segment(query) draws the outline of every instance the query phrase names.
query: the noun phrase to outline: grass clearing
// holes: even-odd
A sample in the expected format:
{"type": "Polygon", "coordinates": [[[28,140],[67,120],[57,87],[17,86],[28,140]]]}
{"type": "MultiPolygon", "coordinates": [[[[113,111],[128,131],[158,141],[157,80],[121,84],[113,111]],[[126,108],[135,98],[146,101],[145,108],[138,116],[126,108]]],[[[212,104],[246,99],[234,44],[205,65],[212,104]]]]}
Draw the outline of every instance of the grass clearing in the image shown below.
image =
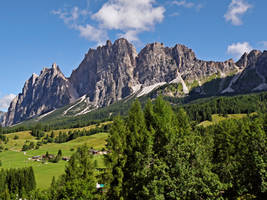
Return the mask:
{"type": "MultiPolygon", "coordinates": [[[[0,159],[2,162],[2,168],[6,169],[13,168],[19,168],[32,166],[34,170],[37,184],[37,187],[43,189],[47,188],[50,186],[53,176],[58,177],[63,174],[65,169],[66,161],[61,161],[57,163],[48,163],[44,164],[40,162],[29,160],[32,156],[44,155],[47,151],[52,154],[57,154],[58,150],[61,149],[64,156],[71,156],[79,146],[86,145],[95,149],[99,149],[100,150],[105,147],[106,141],[108,134],[106,133],[101,133],[89,136],[80,137],[68,142],[59,144],[53,143],[43,144],[39,149],[27,151],[26,154],[20,151],[21,149],[21,145],[23,145],[26,140],[33,141],[37,141],[31,136],[29,132],[19,132],[21,133],[8,134],[9,141],[6,145],[6,147],[11,147],[8,151],[0,152],[0,159]],[[13,139],[15,135],[19,135],[19,139],[15,140],[13,139]],[[10,145],[14,145],[16,144],[18,145],[13,147],[10,145]],[[70,151],[73,147],[74,151],[70,151]]],[[[103,156],[99,155],[94,156],[97,167],[101,168],[105,167],[103,159],[103,156]]]]}
{"type": "MultiPolygon", "coordinates": [[[[213,125],[222,121],[230,119],[239,119],[243,118],[247,116],[247,114],[227,114],[227,116],[225,117],[221,115],[217,114],[213,114],[212,117],[212,121],[208,121],[208,120],[202,122],[198,124],[198,126],[202,126],[206,127],[212,125],[213,125]]],[[[252,113],[249,115],[253,115],[257,113],[252,113]]]]}

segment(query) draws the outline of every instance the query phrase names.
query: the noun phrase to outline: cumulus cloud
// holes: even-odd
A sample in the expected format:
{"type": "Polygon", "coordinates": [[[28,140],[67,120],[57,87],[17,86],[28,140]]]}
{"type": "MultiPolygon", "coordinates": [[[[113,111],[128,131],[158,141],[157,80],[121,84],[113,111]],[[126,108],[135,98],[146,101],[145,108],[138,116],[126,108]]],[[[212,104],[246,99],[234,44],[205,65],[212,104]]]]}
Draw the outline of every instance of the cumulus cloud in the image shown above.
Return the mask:
{"type": "Polygon", "coordinates": [[[7,110],[11,102],[16,96],[17,95],[11,94],[5,96],[1,98],[0,99],[0,109],[3,110],[7,110]]]}
{"type": "Polygon", "coordinates": [[[241,17],[253,6],[243,0],[232,0],[224,17],[226,20],[227,21],[231,21],[232,24],[236,26],[242,25],[243,21],[242,23],[241,17]]]}
{"type": "Polygon", "coordinates": [[[90,41],[95,41],[99,43],[97,44],[103,44],[104,42],[108,37],[107,38],[107,33],[102,29],[98,29],[88,24],[84,25],[74,25],[74,29],[78,30],[80,32],[80,36],[90,41]]]}
{"type": "Polygon", "coordinates": [[[138,41],[138,34],[145,31],[151,31],[157,23],[159,23],[164,19],[164,15],[165,9],[161,6],[153,6],[157,2],[154,0],[108,0],[96,13],[92,14],[87,10],[82,10],[75,6],[71,11],[61,10],[53,10],[51,14],[58,15],[61,20],[71,28],[80,31],[80,36],[92,41],[97,41],[95,42],[102,43],[106,38],[107,40],[108,31],[113,30],[119,31],[119,36],[122,36],[131,41],[138,41]],[[94,26],[90,23],[80,23],[79,20],[80,17],[88,17],[90,14],[90,18],[96,25],[94,26]]]}
{"type": "Polygon", "coordinates": [[[187,0],[183,0],[181,1],[173,1],[172,3],[175,5],[184,7],[189,8],[193,8],[191,7],[195,6],[195,4],[191,2],[185,1],[187,0]]]}
{"type": "Polygon", "coordinates": [[[242,42],[244,43],[237,42],[239,43],[234,43],[228,46],[227,51],[228,54],[232,55],[235,59],[239,59],[245,52],[249,53],[252,49],[251,45],[247,42],[242,42]]]}
{"type": "Polygon", "coordinates": [[[152,5],[156,2],[153,0],[110,0],[104,4],[100,10],[91,17],[100,23],[100,27],[110,30],[118,30],[122,31],[125,37],[130,40],[137,40],[137,34],[144,31],[148,31],[153,29],[154,25],[162,21],[164,17],[165,10],[162,6],[156,7],[152,5]]]}
{"type": "Polygon", "coordinates": [[[86,9],[80,9],[80,8],[76,6],[69,10],[65,9],[53,10],[51,13],[58,16],[69,28],[79,31],[81,37],[82,37],[90,41],[94,41],[98,43],[98,44],[102,44],[107,38],[106,33],[102,30],[94,27],[89,24],[80,24],[80,21],[83,21],[87,19],[91,14],[91,12],[86,9]]]}

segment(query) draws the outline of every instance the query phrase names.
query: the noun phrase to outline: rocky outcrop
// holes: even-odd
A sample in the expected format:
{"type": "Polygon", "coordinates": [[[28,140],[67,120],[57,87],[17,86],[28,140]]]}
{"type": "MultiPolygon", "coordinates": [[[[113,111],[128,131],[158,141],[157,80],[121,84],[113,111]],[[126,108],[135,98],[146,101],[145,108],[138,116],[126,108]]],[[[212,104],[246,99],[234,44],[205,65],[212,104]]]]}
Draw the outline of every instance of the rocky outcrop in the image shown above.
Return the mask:
{"type": "Polygon", "coordinates": [[[5,113],[1,111],[0,112],[0,125],[2,123],[5,113]]]}
{"type": "Polygon", "coordinates": [[[95,50],[91,48],[87,54],[86,54],[84,59],[78,68],[71,74],[70,80],[74,87],[77,91],[80,97],[87,94],[92,108],[103,107],[115,102],[129,95],[133,92],[132,86],[136,85],[137,81],[134,79],[133,72],[136,65],[136,60],[137,54],[135,48],[127,40],[123,39],[119,39],[112,44],[110,41],[107,41],[106,46],[99,47],[95,50]]]}
{"type": "Polygon", "coordinates": [[[236,75],[235,79],[231,86],[231,90],[228,92],[235,93],[246,93],[250,92],[257,91],[267,90],[267,51],[262,52],[257,50],[252,50],[249,54],[245,53],[237,63],[236,62],[237,66],[244,68],[244,69],[241,73],[236,75]]]}
{"type": "Polygon", "coordinates": [[[39,115],[52,110],[56,108],[61,107],[74,101],[79,96],[75,90],[72,86],[70,82],[62,73],[57,65],[53,64],[52,69],[44,68],[41,72],[39,76],[35,74],[32,75],[29,80],[26,81],[22,91],[11,103],[7,113],[4,118],[3,123],[6,126],[8,126],[39,115]]]}
{"type": "Polygon", "coordinates": [[[175,95],[190,95],[191,88],[195,87],[200,95],[208,93],[205,88],[200,86],[215,78],[223,79],[211,94],[219,94],[231,92],[241,93],[262,90],[267,90],[267,51],[261,52],[255,50],[248,54],[244,54],[239,61],[235,63],[232,59],[222,62],[204,61],[196,58],[195,53],[189,48],[183,45],[178,44],[173,47],[166,47],[161,43],[154,43],[146,45],[137,55],[135,47],[124,39],[118,39],[113,44],[109,40],[105,45],[101,46],[96,49],[90,49],[81,63],[78,68],[74,70],[69,78],[65,78],[58,67],[54,64],[51,69],[44,68],[39,76],[34,74],[25,84],[21,94],[18,95],[11,103],[7,113],[4,118],[3,125],[8,126],[47,112],[75,101],[79,98],[86,104],[84,109],[80,113],[85,113],[97,108],[107,106],[131,95],[139,97],[148,93],[156,88],[168,83],[176,83],[178,87],[177,91],[175,95]],[[224,80],[224,77],[236,74],[229,83],[229,79],[224,80]]]}
{"type": "Polygon", "coordinates": [[[137,66],[135,69],[135,76],[137,76],[137,79],[141,84],[148,85],[154,84],[160,82],[169,82],[176,78],[180,75],[183,80],[188,83],[192,83],[195,81],[199,81],[213,75],[217,75],[219,77],[223,77],[230,73],[237,71],[240,67],[236,65],[232,59],[224,62],[203,61],[196,58],[195,53],[190,49],[183,45],[177,45],[173,48],[165,47],[160,43],[154,43],[146,46],[139,54],[137,60],[137,66]]]}

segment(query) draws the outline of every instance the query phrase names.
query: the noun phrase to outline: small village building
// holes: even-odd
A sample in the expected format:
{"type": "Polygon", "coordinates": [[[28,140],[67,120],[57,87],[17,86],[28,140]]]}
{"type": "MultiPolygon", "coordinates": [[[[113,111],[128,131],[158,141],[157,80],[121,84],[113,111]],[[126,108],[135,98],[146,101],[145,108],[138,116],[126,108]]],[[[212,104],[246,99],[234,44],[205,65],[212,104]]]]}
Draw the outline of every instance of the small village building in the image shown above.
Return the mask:
{"type": "Polygon", "coordinates": [[[64,156],[63,158],[62,156],[62,160],[67,161],[71,160],[70,159],[69,157],[64,156]]]}

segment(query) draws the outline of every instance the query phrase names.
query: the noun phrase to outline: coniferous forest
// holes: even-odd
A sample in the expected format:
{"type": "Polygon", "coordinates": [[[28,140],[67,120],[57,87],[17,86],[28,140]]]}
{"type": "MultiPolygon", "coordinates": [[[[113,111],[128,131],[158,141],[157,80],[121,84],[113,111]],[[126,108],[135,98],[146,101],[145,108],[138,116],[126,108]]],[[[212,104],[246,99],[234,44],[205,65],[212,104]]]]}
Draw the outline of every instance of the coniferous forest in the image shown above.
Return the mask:
{"type": "MultiPolygon", "coordinates": [[[[201,107],[194,109],[185,108],[173,109],[169,103],[159,97],[152,103],[149,99],[143,109],[139,101],[135,101],[132,105],[127,116],[115,118],[112,125],[109,129],[109,136],[106,147],[109,153],[105,157],[106,169],[100,170],[95,167],[89,147],[85,146],[80,147],[72,156],[65,169],[65,173],[58,179],[54,178],[49,189],[41,191],[35,188],[35,181],[32,169],[10,170],[1,172],[0,181],[0,199],[14,199],[20,197],[26,199],[104,199],[111,200],[154,199],[158,200],[187,199],[197,200],[204,199],[266,199],[267,191],[267,151],[266,144],[267,122],[267,115],[260,112],[254,115],[249,115],[241,120],[231,119],[206,127],[196,125],[193,111],[199,111],[201,107]],[[97,188],[97,183],[101,183],[105,187],[97,188]],[[24,183],[22,188],[20,182],[24,183]]],[[[201,105],[206,108],[217,108],[215,102],[213,106],[201,105]]]]}

